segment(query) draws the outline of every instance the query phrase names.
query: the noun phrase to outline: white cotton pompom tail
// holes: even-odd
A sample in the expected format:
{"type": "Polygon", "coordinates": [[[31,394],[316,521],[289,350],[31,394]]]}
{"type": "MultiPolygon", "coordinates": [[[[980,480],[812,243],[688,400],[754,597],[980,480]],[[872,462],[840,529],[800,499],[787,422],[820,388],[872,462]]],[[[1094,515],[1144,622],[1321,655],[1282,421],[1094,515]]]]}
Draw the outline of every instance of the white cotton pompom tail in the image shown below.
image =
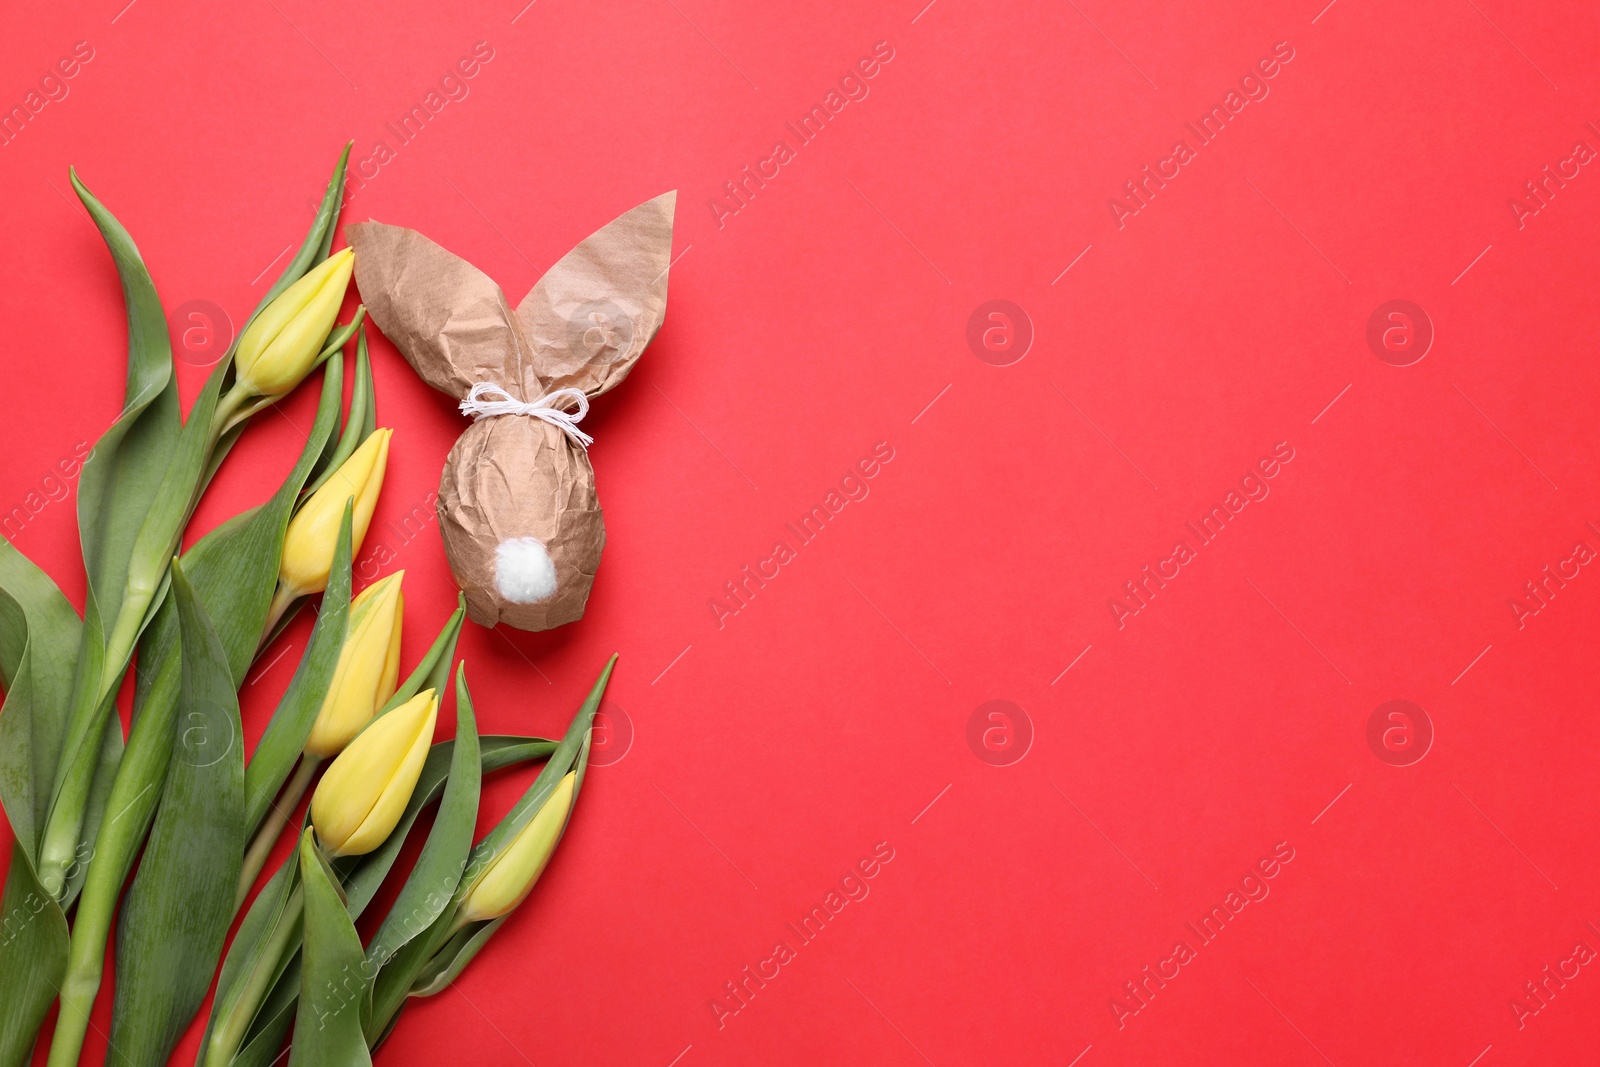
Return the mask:
{"type": "Polygon", "coordinates": [[[501,540],[496,549],[496,571],[495,578],[497,590],[506,601],[518,604],[530,604],[547,599],[555,593],[557,586],[556,570],[546,548],[539,540],[530,537],[501,540]]]}

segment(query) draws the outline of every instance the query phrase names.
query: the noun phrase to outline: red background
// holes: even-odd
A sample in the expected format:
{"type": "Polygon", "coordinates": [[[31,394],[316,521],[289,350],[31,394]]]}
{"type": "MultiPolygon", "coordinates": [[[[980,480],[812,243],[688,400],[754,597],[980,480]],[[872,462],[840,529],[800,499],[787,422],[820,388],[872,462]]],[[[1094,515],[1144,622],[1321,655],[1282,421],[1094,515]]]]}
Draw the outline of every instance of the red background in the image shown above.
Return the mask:
{"type": "MultiPolygon", "coordinates": [[[[12,8],[0,47],[0,103],[9,108],[81,40],[95,56],[0,154],[4,226],[0,507],[40,505],[14,540],[82,601],[72,505],[47,499],[49,472],[110,422],[120,401],[125,326],[112,264],[65,181],[69,163],[135,234],[169,310],[204,299],[241,322],[302,232],[338,146],[352,137],[366,176],[344,215],[413,226],[480,265],[517,301],[545,268],[595,227],[669,187],[680,190],[668,321],[627,385],[602,399],[588,422],[610,540],[585,620],[552,634],[469,631],[462,642],[485,730],[558,732],[609,652],[623,657],[609,695],[635,731],[624,759],[593,771],[568,838],[537,892],[453,989],[412,1009],[379,1063],[832,1064],[1580,1064],[1596,1059],[1600,978],[1589,965],[1520,1026],[1511,999],[1600,934],[1595,643],[1600,637],[1600,580],[1586,566],[1523,625],[1509,603],[1583,541],[1600,550],[1593,345],[1600,179],[1588,165],[1521,223],[1507,202],[1583,142],[1600,149],[1600,18],[1591,5],[1480,0],[1151,3],[734,4],[719,0],[435,4],[98,0],[12,8]],[[1120,629],[1107,604],[1281,441],[1294,456],[1219,537],[1120,629]],[[1157,160],[1281,41],[1293,52],[1256,100],[1120,228],[1107,201],[1157,160]],[[881,441],[894,453],[869,488],[731,617],[709,605],[881,441]],[[734,215],[708,204],[881,41],[894,53],[851,104],[734,215]],[[1436,335],[1423,360],[1396,368],[1368,349],[1367,318],[1393,298],[1421,305],[1436,335]],[[1436,735],[1420,763],[1391,766],[1366,741],[1373,709],[1394,698],[1420,704],[1436,735]],[[968,318],[992,298],[1019,304],[1035,332],[1024,359],[995,367],[968,348],[968,318]],[[974,709],[1000,698],[1023,708],[1033,739],[1021,761],[995,767],[967,742],[974,709]],[[388,128],[481,40],[494,56],[409,144],[388,128]],[[1282,841],[1294,856],[1211,945],[1187,931],[1282,841]],[[882,841],[894,857],[809,945],[788,929],[882,841]],[[1121,1026],[1111,1001],[1182,938],[1197,955],[1121,1026]],[[797,955],[734,1013],[710,1005],[782,938],[797,955]]],[[[423,506],[462,420],[378,340],[379,422],[398,428],[375,532],[407,571],[409,664],[455,598],[434,529],[402,543],[389,526],[423,506]]],[[[249,434],[196,521],[196,533],[264,497],[287,467],[315,398],[304,390],[249,434]]],[[[246,685],[245,720],[253,738],[293,670],[290,654],[246,685]]],[[[486,791],[484,825],[510,805],[529,775],[511,771],[486,791]]]]}

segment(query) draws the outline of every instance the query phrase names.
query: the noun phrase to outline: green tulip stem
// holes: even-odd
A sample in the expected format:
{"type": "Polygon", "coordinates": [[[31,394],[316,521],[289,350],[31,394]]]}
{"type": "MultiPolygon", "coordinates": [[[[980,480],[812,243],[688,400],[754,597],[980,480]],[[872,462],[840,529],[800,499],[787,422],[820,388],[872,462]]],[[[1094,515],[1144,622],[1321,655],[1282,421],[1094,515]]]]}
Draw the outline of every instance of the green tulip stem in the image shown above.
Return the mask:
{"type": "Polygon", "coordinates": [[[48,1059],[48,1067],[73,1067],[77,1064],[90,1022],[90,1016],[102,982],[106,944],[110,931],[112,907],[91,906],[84,899],[73,922],[68,969],[59,991],[60,1009],[48,1059]]]}
{"type": "Polygon", "coordinates": [[[280,583],[276,589],[269,607],[262,633],[260,653],[264,649],[274,634],[279,623],[287,611],[302,594],[287,587],[280,583]]]}
{"type": "Polygon", "coordinates": [[[306,792],[321,762],[318,757],[303,754],[295,771],[275,803],[271,807],[247,849],[236,895],[235,912],[242,906],[270,854],[306,792]]]}
{"type": "Polygon", "coordinates": [[[59,985],[61,1007],[49,1054],[49,1067],[73,1067],[77,1065],[104,972],[105,950],[124,881],[147,831],[159,795],[165,781],[170,740],[178,699],[180,657],[174,654],[156,658],[155,676],[134,719],[133,728],[107,804],[117,814],[100,825],[72,927],[65,975],[59,985]]]}
{"type": "Polygon", "coordinates": [[[200,1067],[228,1067],[236,1056],[257,1014],[281,973],[281,963],[289,954],[298,950],[302,936],[304,908],[304,889],[296,884],[275,927],[262,943],[262,948],[251,969],[230,989],[225,1002],[214,1009],[218,1021],[207,1044],[200,1067]]]}
{"type": "Polygon", "coordinates": [[[249,384],[242,380],[236,380],[232,387],[219,399],[214,413],[210,430],[210,440],[212,449],[223,435],[246,419],[258,409],[259,405],[246,406],[246,402],[255,398],[257,394],[249,384]]]}
{"type": "Polygon", "coordinates": [[[467,917],[458,904],[451,922],[445,929],[444,933],[437,939],[440,946],[446,944],[459,932],[476,921],[467,917]]]}

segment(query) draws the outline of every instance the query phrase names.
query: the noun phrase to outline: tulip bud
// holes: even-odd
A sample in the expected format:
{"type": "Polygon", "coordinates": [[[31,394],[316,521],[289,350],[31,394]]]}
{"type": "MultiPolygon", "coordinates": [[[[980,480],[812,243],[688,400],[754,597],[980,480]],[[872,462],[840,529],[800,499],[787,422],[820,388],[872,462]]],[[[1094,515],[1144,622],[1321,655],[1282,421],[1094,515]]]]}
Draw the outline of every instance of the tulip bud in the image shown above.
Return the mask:
{"type": "Polygon", "coordinates": [[[330,686],[303,751],[310,756],[325,758],[338,754],[357,735],[390,698],[397,688],[404,599],[401,587],[404,570],[383,578],[366,589],[351,602],[347,632],[330,686]]]}
{"type": "Polygon", "coordinates": [[[305,503],[287,526],[280,572],[280,587],[295,597],[323,591],[326,586],[346,501],[353,499],[352,520],[352,557],[359,552],[383,484],[392,429],[376,429],[305,503]]]}
{"type": "Polygon", "coordinates": [[[438,700],[430,688],[370,724],[332,762],[317,788],[311,803],[312,822],[325,850],[332,858],[365,854],[379,847],[390,835],[409,802],[428,754],[437,716],[438,700]]]}
{"type": "Polygon", "coordinates": [[[234,361],[239,382],[254,394],[271,397],[284,395],[293,389],[310,370],[332,330],[353,270],[353,252],[347,248],[335,253],[294,282],[257,315],[242,333],[234,361]]]}
{"type": "Polygon", "coordinates": [[[494,919],[509,913],[527,897],[548,863],[565,826],[574,796],[576,772],[569,772],[562,778],[544,804],[505,849],[493,860],[488,869],[461,902],[457,920],[463,923],[494,919]]]}

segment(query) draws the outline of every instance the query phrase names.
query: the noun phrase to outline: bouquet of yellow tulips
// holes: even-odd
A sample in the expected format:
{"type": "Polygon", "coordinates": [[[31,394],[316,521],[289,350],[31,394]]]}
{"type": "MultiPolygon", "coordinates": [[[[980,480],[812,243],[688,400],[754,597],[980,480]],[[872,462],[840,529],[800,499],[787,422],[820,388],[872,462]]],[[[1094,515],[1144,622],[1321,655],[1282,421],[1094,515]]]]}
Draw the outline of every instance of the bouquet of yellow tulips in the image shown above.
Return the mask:
{"type": "Polygon", "coordinates": [[[163,308],[132,237],[76,177],[71,182],[113,255],[127,306],[130,345],[124,409],[83,463],[77,516],[88,591],[82,618],[46,574],[0,538],[0,801],[15,838],[0,910],[0,1067],[29,1063],[51,1003],[60,1003],[47,1061],[54,1067],[79,1063],[111,936],[117,939],[110,1045],[119,1064],[163,1065],[217,979],[199,1062],[210,1067],[274,1063],[290,1040],[291,1065],[367,1064],[409,1000],[445,989],[528,894],[560,841],[585,776],[591,724],[616,658],[612,657],[562,739],[479,735],[465,671],[454,655],[465,612],[459,607],[402,683],[403,571],[384,576],[352,597],[352,569],[382,490],[392,430],[379,428],[361,307],[339,324],[355,261],[350,249],[333,250],[349,148],[345,148],[304,241],[184,416],[180,408],[163,308]],[[253,416],[291,393],[321,367],[321,397],[306,445],[276,493],[180,550],[197,504],[253,416]],[[312,596],[322,601],[298,666],[253,753],[245,753],[237,692],[252,664],[312,596]],[[353,925],[387,878],[422,808],[438,802],[438,817],[390,912],[365,947],[353,925]],[[482,842],[472,843],[483,773],[538,760],[545,765],[520,802],[482,842]],[[227,933],[308,792],[296,848],[260,888],[229,946],[227,933]],[[114,702],[129,670],[135,672],[132,725],[125,738],[114,702]],[[434,742],[442,697],[454,697],[455,737],[434,742]],[[354,381],[345,410],[346,346],[354,342],[354,381]]]}

